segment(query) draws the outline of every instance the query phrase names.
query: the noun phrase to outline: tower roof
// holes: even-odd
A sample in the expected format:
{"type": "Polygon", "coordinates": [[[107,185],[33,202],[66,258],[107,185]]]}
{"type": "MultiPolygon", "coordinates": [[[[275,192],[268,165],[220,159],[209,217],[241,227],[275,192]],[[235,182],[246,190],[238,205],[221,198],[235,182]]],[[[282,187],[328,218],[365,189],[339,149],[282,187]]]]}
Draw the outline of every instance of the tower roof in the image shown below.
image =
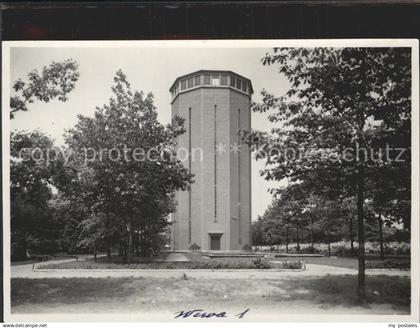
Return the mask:
{"type": "Polygon", "coordinates": [[[173,92],[174,87],[176,86],[179,81],[183,80],[195,75],[202,74],[225,74],[230,76],[234,76],[243,80],[247,81],[247,82],[249,86],[249,94],[253,94],[253,89],[252,85],[251,80],[243,76],[232,71],[226,70],[198,70],[178,77],[176,79],[172,84],[169,90],[171,92],[173,92]]]}

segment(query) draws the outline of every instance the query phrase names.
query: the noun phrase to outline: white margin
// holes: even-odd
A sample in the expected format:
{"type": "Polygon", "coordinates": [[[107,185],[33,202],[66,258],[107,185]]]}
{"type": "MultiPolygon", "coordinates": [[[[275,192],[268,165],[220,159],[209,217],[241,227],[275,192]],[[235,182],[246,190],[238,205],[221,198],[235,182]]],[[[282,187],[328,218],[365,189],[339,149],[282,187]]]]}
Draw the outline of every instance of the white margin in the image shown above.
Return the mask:
{"type": "MultiPolygon", "coordinates": [[[[351,322],[356,323],[371,322],[391,322],[395,323],[410,322],[419,322],[419,242],[420,238],[419,221],[419,206],[420,200],[419,185],[419,44],[417,39],[360,39],[286,40],[273,39],[269,40],[215,40],[123,41],[2,41],[2,101],[3,173],[3,248],[4,318],[6,322],[57,322],[61,321],[82,322],[107,322],[134,321],[163,322],[174,321],[172,312],[170,317],[161,312],[157,313],[150,312],[142,314],[123,313],[115,314],[32,314],[28,315],[18,314],[11,314],[10,299],[10,205],[10,169],[9,165],[10,147],[10,122],[9,113],[10,85],[10,48],[15,47],[36,47],[87,48],[112,48],[116,47],[127,48],[261,48],[284,47],[410,47],[412,51],[412,194],[411,273],[412,303],[410,315],[312,315],[304,314],[276,315],[272,313],[261,313],[249,317],[248,321],[273,322],[351,322]]],[[[206,319],[214,323],[218,320],[206,319]]],[[[181,321],[183,326],[189,322],[181,321]]],[[[321,327],[318,323],[313,327],[321,327]]],[[[374,326],[372,325],[361,325],[357,326],[374,326]]],[[[225,320],[229,322],[238,320],[225,320]]]]}

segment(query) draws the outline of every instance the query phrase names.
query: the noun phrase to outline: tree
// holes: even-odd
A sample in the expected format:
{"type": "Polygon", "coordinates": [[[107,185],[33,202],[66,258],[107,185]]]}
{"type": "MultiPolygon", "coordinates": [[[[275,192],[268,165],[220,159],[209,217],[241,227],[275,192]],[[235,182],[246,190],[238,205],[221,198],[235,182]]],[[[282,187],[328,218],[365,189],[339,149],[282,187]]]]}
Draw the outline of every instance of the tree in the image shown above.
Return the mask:
{"type": "Polygon", "coordinates": [[[41,132],[36,131],[32,132],[12,132],[11,137],[10,183],[11,205],[11,231],[12,257],[17,260],[25,259],[29,249],[41,252],[52,252],[59,248],[59,232],[60,226],[53,218],[49,202],[53,196],[54,177],[61,169],[62,162],[53,160],[46,154],[54,148],[53,140],[41,132]]]}
{"type": "Polygon", "coordinates": [[[48,67],[44,66],[41,73],[36,70],[34,70],[28,74],[28,82],[25,82],[20,79],[14,82],[13,87],[15,94],[10,99],[10,118],[13,119],[16,112],[21,111],[28,111],[27,105],[34,102],[35,99],[44,102],[48,102],[53,99],[58,98],[58,100],[65,102],[67,99],[67,94],[73,90],[79,77],[78,66],[77,62],[71,59],[60,62],[52,62],[48,67]]]}
{"type": "Polygon", "coordinates": [[[258,216],[257,220],[253,222],[252,222],[251,226],[252,244],[255,245],[265,245],[263,228],[263,224],[262,217],[260,216],[258,216]]]}
{"type": "MultiPolygon", "coordinates": [[[[79,115],[79,122],[67,133],[66,143],[75,155],[74,157],[79,166],[90,173],[92,181],[83,188],[87,205],[91,210],[90,220],[96,220],[101,213],[113,217],[122,237],[121,244],[127,261],[130,262],[133,255],[135,239],[140,238],[141,252],[144,256],[150,252],[155,235],[159,234],[168,224],[167,216],[174,210],[174,191],[187,189],[192,181],[192,177],[176,156],[174,148],[177,137],[185,132],[182,118],[175,117],[172,123],[164,126],[158,122],[152,94],[145,96],[143,92],[133,91],[124,74],[119,70],[114,78],[115,84],[112,88],[114,95],[109,104],[97,108],[93,118],[79,115]]],[[[70,190],[70,195],[74,195],[75,191],[70,190]]],[[[87,227],[92,225],[86,222],[87,227]]]]}
{"type": "MultiPolygon", "coordinates": [[[[273,129],[270,135],[255,131],[245,136],[251,148],[257,152],[257,159],[265,159],[267,167],[262,173],[268,180],[280,180],[285,178],[294,183],[304,182],[319,194],[324,194],[327,199],[331,195],[355,196],[357,212],[359,251],[358,302],[365,303],[365,253],[364,249],[365,217],[364,202],[371,192],[369,182],[375,180],[380,168],[386,160],[380,156],[373,160],[370,154],[381,155],[375,146],[389,142],[401,145],[408,149],[410,142],[411,79],[410,52],[407,48],[276,48],[262,59],[263,65],[279,65],[279,72],[285,76],[290,83],[290,89],[282,97],[276,97],[263,90],[263,103],[254,105],[254,111],[270,112],[269,121],[280,123],[280,127],[273,129]],[[348,148],[354,150],[350,159],[342,156],[348,148]],[[284,154],[291,150],[296,154],[305,154],[289,158],[284,154]]],[[[394,166],[392,162],[387,161],[387,166],[394,166]]]]}

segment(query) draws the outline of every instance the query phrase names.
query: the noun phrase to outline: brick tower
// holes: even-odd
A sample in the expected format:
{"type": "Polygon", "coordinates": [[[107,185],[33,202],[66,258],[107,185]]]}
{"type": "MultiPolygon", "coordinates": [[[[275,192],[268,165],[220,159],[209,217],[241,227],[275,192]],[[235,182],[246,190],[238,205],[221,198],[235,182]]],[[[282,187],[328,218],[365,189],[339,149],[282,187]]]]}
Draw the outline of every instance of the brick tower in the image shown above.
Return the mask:
{"type": "Polygon", "coordinates": [[[253,90],[250,80],[230,71],[200,70],[177,78],[170,88],[172,96],[172,116],[184,117],[186,132],[178,138],[177,143],[179,157],[194,176],[194,182],[189,191],[180,191],[176,193],[177,211],[172,215],[171,236],[171,245],[173,250],[189,250],[190,245],[194,243],[201,247],[201,250],[242,250],[246,245],[251,246],[250,232],[251,220],[251,157],[249,148],[241,142],[238,132],[241,129],[250,129],[251,121],[250,106],[253,90]]]}

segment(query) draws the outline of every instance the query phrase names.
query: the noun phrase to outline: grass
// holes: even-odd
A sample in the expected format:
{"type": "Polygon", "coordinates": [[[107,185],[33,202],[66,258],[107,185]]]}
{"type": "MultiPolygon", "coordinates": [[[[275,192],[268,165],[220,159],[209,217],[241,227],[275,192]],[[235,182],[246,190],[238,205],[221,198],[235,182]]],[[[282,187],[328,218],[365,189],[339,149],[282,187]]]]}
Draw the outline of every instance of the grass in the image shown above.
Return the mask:
{"type": "MultiPolygon", "coordinates": [[[[303,260],[307,263],[312,264],[326,265],[354,269],[358,269],[358,259],[355,257],[300,257],[295,259],[303,260]]],[[[382,260],[378,257],[368,257],[366,260],[366,269],[392,268],[405,269],[410,269],[410,258],[398,258],[390,257],[382,260]]]]}
{"type": "MultiPolygon", "coordinates": [[[[114,256],[109,259],[105,257],[98,258],[97,262],[92,260],[80,261],[76,261],[64,263],[54,264],[46,262],[38,267],[40,268],[51,269],[266,269],[274,267],[265,260],[258,257],[235,257],[209,258],[197,253],[184,253],[190,262],[152,262],[150,258],[134,258],[132,264],[122,264],[122,257],[114,256]]],[[[311,264],[326,265],[354,269],[358,269],[358,259],[354,257],[303,257],[292,258],[275,258],[275,261],[280,261],[280,265],[275,268],[292,269],[299,269],[301,261],[311,264]]],[[[377,257],[368,257],[366,261],[366,269],[374,269],[385,268],[410,269],[410,258],[387,257],[384,261],[377,257]]]]}
{"type": "MultiPolygon", "coordinates": [[[[48,262],[48,260],[46,261],[42,261],[38,259],[30,258],[29,259],[20,261],[11,261],[11,265],[13,266],[26,265],[26,264],[43,263],[48,262]]],[[[48,256],[49,260],[55,260],[68,259],[75,258],[75,256],[71,255],[62,255],[58,256],[48,256]]]]}
{"type": "MultiPolygon", "coordinates": [[[[52,263],[46,263],[37,268],[50,269],[211,269],[215,270],[220,269],[268,269],[273,268],[269,262],[258,258],[207,258],[198,254],[186,254],[186,256],[191,262],[152,262],[143,258],[134,258],[132,264],[123,264],[120,256],[112,256],[110,259],[106,257],[98,258],[96,262],[92,260],[80,261],[76,261],[56,264],[52,263]]],[[[276,268],[281,269],[301,269],[301,263],[297,260],[280,261],[276,268]]]]}
{"type": "MultiPolygon", "coordinates": [[[[274,280],[246,279],[193,279],[186,276],[180,279],[166,278],[91,278],[29,279],[16,278],[11,280],[11,303],[13,312],[27,313],[42,312],[46,313],[75,312],[136,312],[164,310],[168,311],[193,308],[205,308],[212,309],[223,307],[242,306],[253,309],[270,309],[287,313],[288,309],[298,306],[300,310],[310,309],[315,312],[320,310],[331,309],[345,313],[351,310],[362,311],[356,302],[357,277],[345,275],[339,276],[285,278],[274,280]]],[[[409,313],[410,305],[410,281],[408,277],[368,276],[367,281],[367,297],[370,304],[363,311],[376,312],[381,305],[386,305],[386,309],[392,313],[409,313]]]]}
{"type": "Polygon", "coordinates": [[[22,261],[15,261],[11,262],[11,266],[27,265],[28,264],[40,263],[40,261],[38,260],[24,260],[22,261]]]}

